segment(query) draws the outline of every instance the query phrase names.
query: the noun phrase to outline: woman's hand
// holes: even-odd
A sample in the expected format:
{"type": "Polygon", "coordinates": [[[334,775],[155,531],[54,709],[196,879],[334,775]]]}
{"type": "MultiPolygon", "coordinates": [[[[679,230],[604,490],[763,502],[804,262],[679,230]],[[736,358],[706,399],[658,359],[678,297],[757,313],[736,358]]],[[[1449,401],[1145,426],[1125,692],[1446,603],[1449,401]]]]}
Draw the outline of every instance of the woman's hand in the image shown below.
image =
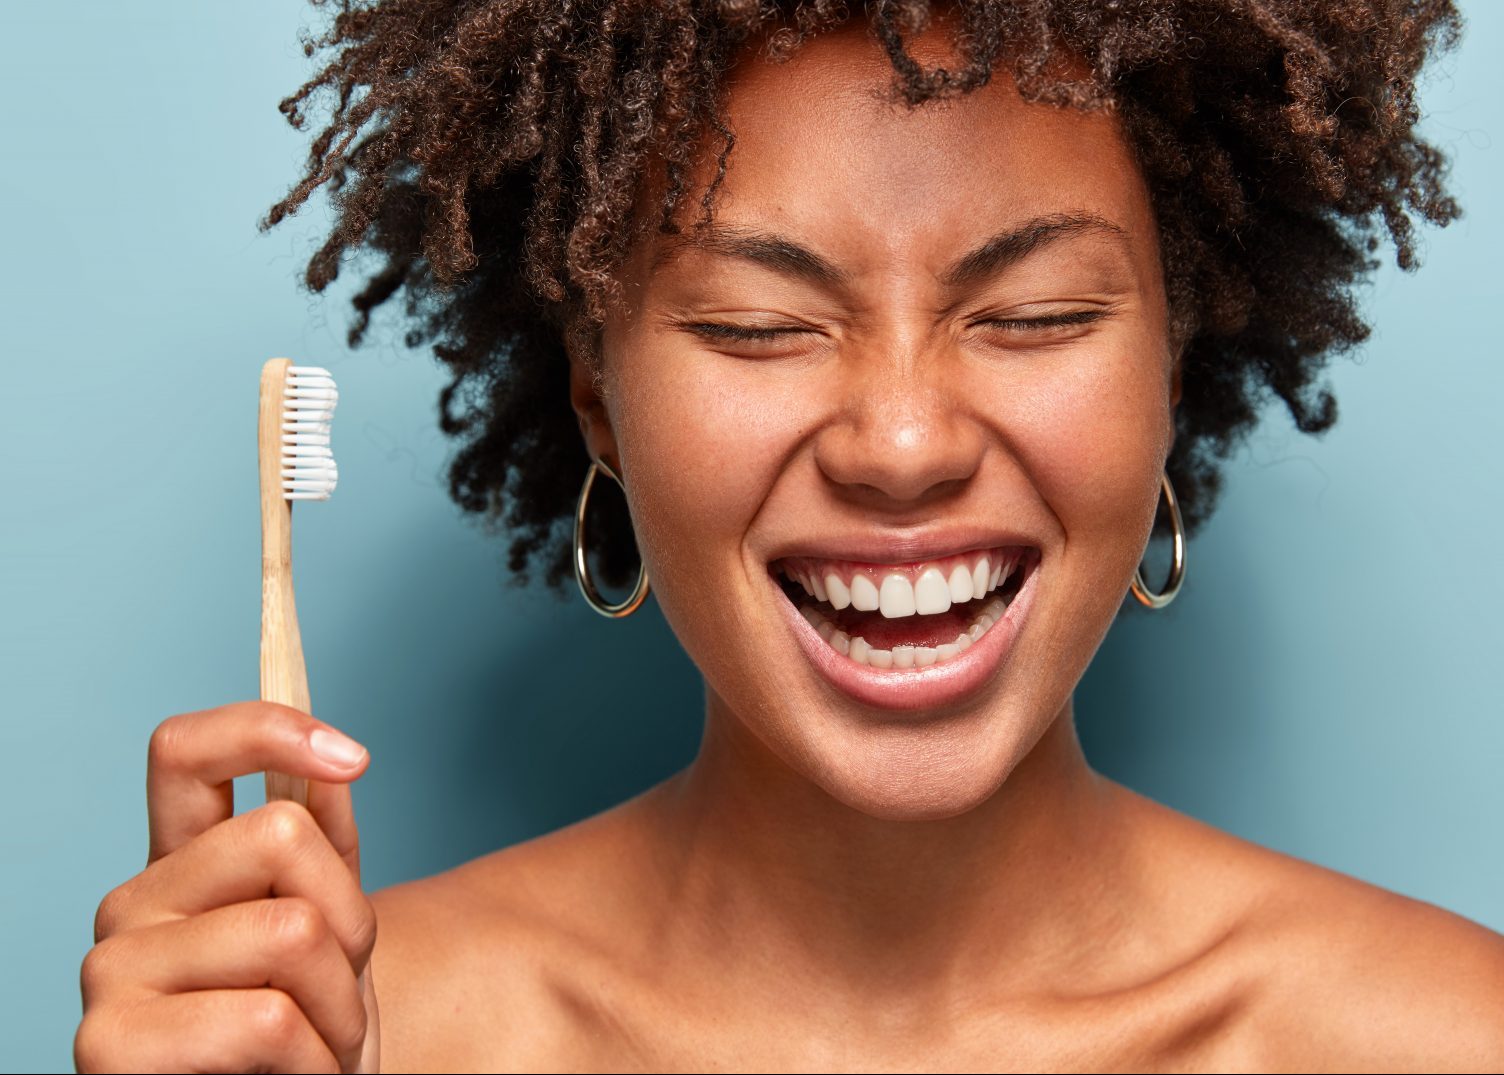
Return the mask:
{"type": "Polygon", "coordinates": [[[78,1071],[245,1071],[352,1072],[377,1071],[380,1037],[368,963],[376,935],[375,909],[360,888],[357,832],[348,787],[370,760],[366,750],[306,713],[273,703],[252,701],[167,718],[151,736],[147,783],[150,847],[147,868],[107,894],[97,910],[94,945],[82,964],[83,1018],[74,1041],[78,1071]],[[309,778],[309,808],[279,800],[234,817],[232,778],[267,768],[309,778]]]}

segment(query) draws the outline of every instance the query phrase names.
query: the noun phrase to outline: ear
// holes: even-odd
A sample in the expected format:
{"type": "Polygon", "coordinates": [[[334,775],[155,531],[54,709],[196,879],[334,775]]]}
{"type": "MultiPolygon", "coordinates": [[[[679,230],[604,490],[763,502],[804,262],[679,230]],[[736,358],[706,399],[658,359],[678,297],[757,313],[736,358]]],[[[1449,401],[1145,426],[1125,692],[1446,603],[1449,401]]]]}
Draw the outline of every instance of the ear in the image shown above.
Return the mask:
{"type": "Polygon", "coordinates": [[[570,399],[586,449],[591,458],[604,461],[618,473],[622,473],[614,435],[604,399],[604,390],[599,374],[600,367],[598,345],[587,354],[588,344],[567,343],[566,348],[570,366],[570,399]]]}

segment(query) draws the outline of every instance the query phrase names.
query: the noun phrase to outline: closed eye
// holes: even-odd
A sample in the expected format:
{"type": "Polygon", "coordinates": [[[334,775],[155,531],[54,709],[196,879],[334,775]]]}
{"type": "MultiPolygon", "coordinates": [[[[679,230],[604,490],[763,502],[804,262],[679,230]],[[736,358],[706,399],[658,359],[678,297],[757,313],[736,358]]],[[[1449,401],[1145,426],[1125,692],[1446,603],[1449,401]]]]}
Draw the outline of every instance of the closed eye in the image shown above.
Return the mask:
{"type": "Polygon", "coordinates": [[[716,340],[748,341],[771,340],[784,335],[806,333],[812,330],[792,328],[773,328],[735,325],[720,323],[690,323],[684,326],[704,338],[716,340]]]}
{"type": "MultiPolygon", "coordinates": [[[[708,340],[744,342],[771,341],[781,337],[810,333],[814,330],[791,327],[769,327],[741,325],[715,322],[686,323],[683,327],[708,340]]],[[[996,327],[1006,332],[1022,332],[1038,331],[1089,324],[1104,316],[1104,310],[1081,310],[1052,315],[1028,318],[994,319],[978,322],[979,325],[996,327]]]]}
{"type": "Polygon", "coordinates": [[[1104,316],[1105,310],[1079,310],[1060,314],[1030,318],[1020,318],[989,320],[978,323],[983,325],[1000,327],[1007,331],[1034,331],[1052,328],[1089,324],[1104,316]]]}

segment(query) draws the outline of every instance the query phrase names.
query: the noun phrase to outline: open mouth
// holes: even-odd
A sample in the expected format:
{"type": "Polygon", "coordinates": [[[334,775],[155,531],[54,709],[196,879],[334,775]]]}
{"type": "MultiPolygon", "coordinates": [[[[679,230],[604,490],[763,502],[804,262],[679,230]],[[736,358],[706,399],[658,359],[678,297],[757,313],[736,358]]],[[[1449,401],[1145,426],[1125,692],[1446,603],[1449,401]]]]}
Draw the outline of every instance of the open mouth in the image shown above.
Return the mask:
{"type": "Polygon", "coordinates": [[[1039,550],[1029,546],[1002,546],[908,564],[879,564],[787,556],[768,565],[783,593],[829,648],[857,664],[876,669],[922,668],[955,660],[997,624],[1038,563],[1039,550]]]}

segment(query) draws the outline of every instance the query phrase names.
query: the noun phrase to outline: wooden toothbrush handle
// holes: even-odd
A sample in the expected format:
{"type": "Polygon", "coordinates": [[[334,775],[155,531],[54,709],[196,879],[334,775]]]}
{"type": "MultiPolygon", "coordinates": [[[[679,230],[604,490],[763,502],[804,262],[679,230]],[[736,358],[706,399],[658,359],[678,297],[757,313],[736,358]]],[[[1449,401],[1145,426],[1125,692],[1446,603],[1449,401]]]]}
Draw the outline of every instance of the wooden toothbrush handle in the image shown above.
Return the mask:
{"type": "MultiPolygon", "coordinates": [[[[260,659],[260,698],[311,713],[307,676],[295,606],[291,556],[291,503],[282,492],[282,414],[283,394],[290,358],[273,358],[263,365],[260,384],[258,438],[262,540],[262,606],[260,659]]],[[[307,779],[269,770],[266,774],[266,800],[287,799],[308,805],[307,779]]]]}

